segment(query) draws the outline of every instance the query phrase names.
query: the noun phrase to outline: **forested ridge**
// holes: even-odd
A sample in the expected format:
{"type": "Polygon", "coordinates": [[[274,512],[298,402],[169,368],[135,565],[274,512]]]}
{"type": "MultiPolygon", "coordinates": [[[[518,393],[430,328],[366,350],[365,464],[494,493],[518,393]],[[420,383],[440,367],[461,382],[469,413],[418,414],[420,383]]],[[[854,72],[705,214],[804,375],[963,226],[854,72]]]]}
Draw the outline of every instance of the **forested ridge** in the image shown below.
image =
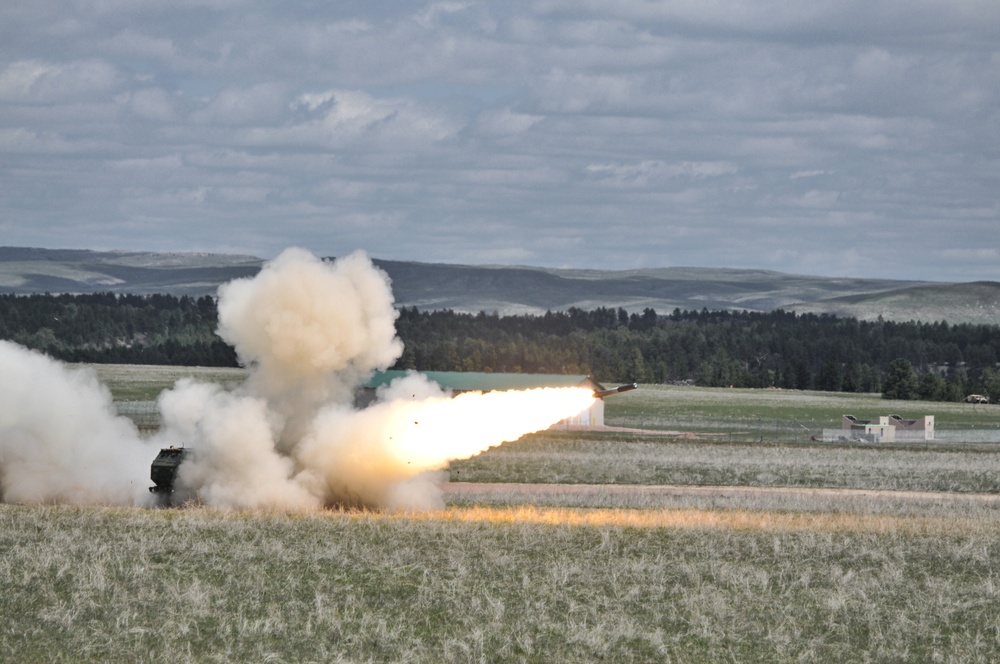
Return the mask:
{"type": "Polygon", "coordinates": [[[99,293],[72,295],[0,295],[0,337],[44,352],[60,360],[76,362],[208,366],[237,366],[236,352],[215,334],[217,315],[215,299],[208,296],[197,298],[162,295],[129,295],[99,293]]]}
{"type": "MultiPolygon", "coordinates": [[[[406,349],[393,369],[590,374],[602,382],[693,383],[705,386],[772,387],[884,393],[895,398],[960,399],[972,391],[1000,397],[1000,325],[870,321],[789,312],[675,311],[665,316],[647,308],[641,315],[611,308],[550,312],[540,316],[455,313],[402,308],[396,326],[406,349]]],[[[217,308],[213,297],[105,294],[0,296],[0,336],[70,362],[236,366],[235,351],[216,336],[217,308]]]]}

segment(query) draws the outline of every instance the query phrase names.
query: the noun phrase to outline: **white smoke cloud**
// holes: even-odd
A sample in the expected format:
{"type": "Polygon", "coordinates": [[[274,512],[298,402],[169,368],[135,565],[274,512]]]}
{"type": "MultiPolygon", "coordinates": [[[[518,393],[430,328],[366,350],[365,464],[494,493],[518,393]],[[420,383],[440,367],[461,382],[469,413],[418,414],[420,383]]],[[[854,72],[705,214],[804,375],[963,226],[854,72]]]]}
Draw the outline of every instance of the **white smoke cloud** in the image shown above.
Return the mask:
{"type": "Polygon", "coordinates": [[[0,363],[3,379],[0,383],[0,498],[8,502],[98,504],[141,504],[149,501],[147,476],[155,448],[141,442],[138,432],[131,421],[116,414],[110,394],[91,370],[69,368],[41,354],[6,341],[0,341],[0,363]]]}
{"type": "Polygon", "coordinates": [[[164,437],[194,448],[195,456],[181,467],[180,484],[208,504],[241,508],[305,509],[335,502],[357,503],[344,491],[333,495],[318,482],[319,471],[302,462],[297,451],[320,412],[352,414],[353,388],[375,369],[388,367],[403,351],[395,332],[396,313],[388,277],[374,266],[365,254],[357,252],[333,262],[324,262],[304,250],[292,248],[282,253],[256,276],[231,282],[219,288],[219,335],[234,346],[241,361],[251,369],[251,376],[242,388],[231,395],[217,387],[185,381],[161,396],[160,406],[165,426],[164,437]]]}
{"type": "Polygon", "coordinates": [[[303,249],[287,249],[256,276],[227,283],[219,289],[219,336],[234,346],[241,361],[253,369],[248,390],[265,398],[290,421],[286,435],[292,442],[303,434],[306,423],[318,406],[333,400],[344,404],[351,401],[355,385],[375,369],[388,367],[402,354],[402,344],[395,334],[396,312],[387,274],[375,268],[364,252],[356,252],[332,263],[324,262],[303,249]]]}
{"type": "Polygon", "coordinates": [[[294,462],[276,450],[276,441],[282,428],[282,420],[262,398],[225,392],[220,386],[184,379],[160,397],[159,406],[166,426],[162,436],[171,442],[192,445],[194,455],[191,461],[181,466],[177,486],[180,498],[196,496],[207,504],[223,507],[250,508],[271,508],[297,510],[319,507],[319,501],[293,480],[294,462]]]}
{"type": "Polygon", "coordinates": [[[219,288],[219,335],[234,346],[241,360],[255,366],[259,388],[275,396],[287,391],[301,392],[303,388],[321,390],[331,387],[352,387],[356,379],[376,368],[390,366],[402,353],[402,344],[395,335],[396,313],[387,275],[375,268],[363,253],[357,252],[332,263],[325,263],[302,249],[288,249],[253,277],[233,281],[219,288]]]}
{"type": "Polygon", "coordinates": [[[361,251],[327,263],[300,249],[288,249],[254,277],[230,282],[219,289],[219,335],[232,344],[251,375],[236,391],[184,379],[159,397],[163,426],[151,442],[143,443],[129,420],[115,416],[110,395],[91,372],[72,371],[43,356],[10,344],[0,345],[0,364],[6,375],[0,394],[0,489],[3,500],[26,502],[62,501],[134,504],[147,501],[149,466],[158,446],[175,445],[191,449],[178,474],[177,497],[215,506],[242,509],[312,510],[329,504],[418,510],[442,505],[437,472],[451,460],[470,457],[490,447],[545,428],[588,407],[594,398],[589,389],[573,388],[463,394],[452,398],[421,374],[410,374],[380,391],[375,405],[360,411],[353,406],[353,389],[374,370],[388,368],[403,351],[394,327],[396,316],[389,280],[361,251]]]}

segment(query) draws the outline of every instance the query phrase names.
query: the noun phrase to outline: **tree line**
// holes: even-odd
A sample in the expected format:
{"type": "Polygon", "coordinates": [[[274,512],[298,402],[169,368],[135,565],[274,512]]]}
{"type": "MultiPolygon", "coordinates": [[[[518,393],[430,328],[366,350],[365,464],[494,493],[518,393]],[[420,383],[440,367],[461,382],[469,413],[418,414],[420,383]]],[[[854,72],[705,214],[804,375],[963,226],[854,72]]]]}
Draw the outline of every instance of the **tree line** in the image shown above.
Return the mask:
{"type": "MultiPolygon", "coordinates": [[[[855,392],[882,392],[889,397],[957,401],[972,392],[1000,397],[1000,325],[872,321],[778,310],[770,312],[679,310],[663,315],[650,308],[635,314],[620,308],[578,309],[534,315],[465,314],[452,311],[423,311],[407,306],[399,310],[397,331],[405,350],[393,368],[418,370],[590,374],[602,382],[691,383],[704,386],[764,387],[855,392]]],[[[237,366],[235,351],[216,336],[217,312],[214,298],[164,295],[139,296],[105,293],[82,295],[0,295],[0,336],[69,362],[237,366]]]]}
{"type": "Polygon", "coordinates": [[[0,295],[0,339],[10,340],[68,362],[213,366],[237,366],[235,350],[215,335],[218,320],[215,300],[208,296],[197,298],[157,294],[147,296],[107,293],[70,295],[66,294],[0,295]]]}

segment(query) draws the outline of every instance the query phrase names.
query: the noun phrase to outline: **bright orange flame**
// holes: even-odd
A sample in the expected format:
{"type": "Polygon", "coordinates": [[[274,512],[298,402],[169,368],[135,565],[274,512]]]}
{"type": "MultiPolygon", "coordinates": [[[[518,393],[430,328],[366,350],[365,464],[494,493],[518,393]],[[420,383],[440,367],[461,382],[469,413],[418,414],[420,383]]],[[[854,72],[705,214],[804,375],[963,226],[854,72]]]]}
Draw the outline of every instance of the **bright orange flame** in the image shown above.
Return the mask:
{"type": "Polygon", "coordinates": [[[539,388],[535,389],[481,393],[477,392],[462,393],[453,398],[433,398],[428,400],[393,404],[386,426],[386,434],[394,455],[420,470],[441,468],[450,460],[468,458],[501,443],[515,440],[526,434],[546,429],[564,419],[577,415],[592,405],[595,399],[592,390],[584,388],[539,388]]]}
{"type": "Polygon", "coordinates": [[[422,497],[434,484],[404,486],[407,480],[428,471],[444,469],[451,460],[467,458],[507,441],[513,441],[528,433],[543,430],[564,419],[578,414],[594,403],[593,391],[585,388],[540,388],[532,390],[461,394],[454,398],[439,396],[421,399],[391,399],[359,411],[328,410],[315,419],[313,432],[297,452],[298,460],[308,471],[302,475],[315,495],[323,495],[327,503],[350,503],[381,506],[427,504],[422,497]],[[319,479],[322,488],[312,482],[319,479]]]}

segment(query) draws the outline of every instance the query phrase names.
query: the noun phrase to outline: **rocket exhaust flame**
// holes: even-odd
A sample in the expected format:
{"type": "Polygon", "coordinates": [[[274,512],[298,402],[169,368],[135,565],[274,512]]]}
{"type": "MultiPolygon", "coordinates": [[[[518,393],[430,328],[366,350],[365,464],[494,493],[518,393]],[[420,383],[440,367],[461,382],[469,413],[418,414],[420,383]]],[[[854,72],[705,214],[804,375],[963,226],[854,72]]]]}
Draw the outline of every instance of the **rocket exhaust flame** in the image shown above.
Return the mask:
{"type": "Polygon", "coordinates": [[[549,388],[521,391],[462,394],[452,398],[418,373],[393,382],[370,408],[358,410],[352,406],[353,388],[374,370],[390,366],[403,351],[394,327],[396,315],[388,278],[360,251],[329,264],[300,249],[288,249],[252,278],[233,281],[219,288],[219,335],[233,346],[251,374],[243,386],[230,392],[217,385],[182,380],[159,397],[163,428],[151,441],[142,441],[130,421],[115,414],[109,393],[90,372],[71,371],[40,354],[0,341],[0,365],[6,376],[0,388],[0,499],[19,502],[74,502],[136,504],[150,501],[146,488],[149,465],[159,446],[182,445],[197,451],[179,466],[178,495],[221,507],[306,510],[334,504],[407,509],[435,508],[443,504],[434,474],[451,460],[471,457],[493,446],[548,427],[589,407],[598,396],[586,388],[549,388]]]}
{"type": "MultiPolygon", "coordinates": [[[[533,390],[481,393],[463,393],[453,398],[437,396],[419,400],[398,399],[381,402],[365,410],[347,414],[335,409],[318,417],[313,435],[304,441],[299,458],[307,468],[322,469],[319,478],[328,502],[393,507],[433,507],[441,505],[435,478],[420,474],[445,468],[450,460],[469,458],[489,448],[550,426],[587,408],[593,402],[592,391],[582,388],[543,388],[533,390]]],[[[426,380],[416,374],[404,381],[426,380]]]]}

